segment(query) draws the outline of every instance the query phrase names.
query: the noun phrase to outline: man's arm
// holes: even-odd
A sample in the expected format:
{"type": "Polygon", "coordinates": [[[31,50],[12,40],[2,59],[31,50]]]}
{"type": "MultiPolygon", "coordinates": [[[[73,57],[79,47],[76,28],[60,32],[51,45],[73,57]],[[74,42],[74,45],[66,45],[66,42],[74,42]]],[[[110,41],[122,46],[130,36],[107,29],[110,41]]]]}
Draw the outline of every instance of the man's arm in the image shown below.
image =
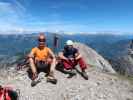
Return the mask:
{"type": "Polygon", "coordinates": [[[30,58],[34,58],[34,53],[31,51],[28,56],[30,58]]]}
{"type": "Polygon", "coordinates": [[[60,59],[67,60],[68,60],[63,54],[63,52],[60,52],[59,55],[60,59]]]}
{"type": "Polygon", "coordinates": [[[36,48],[32,48],[32,49],[28,56],[30,58],[34,58],[37,48],[35,47],[36,48]]]}
{"type": "Polygon", "coordinates": [[[75,54],[75,59],[77,60],[81,58],[82,57],[80,53],[79,52],[78,50],[75,54]]]}
{"type": "Polygon", "coordinates": [[[49,49],[49,53],[52,58],[55,59],[56,59],[55,55],[51,49],[49,49]]]}

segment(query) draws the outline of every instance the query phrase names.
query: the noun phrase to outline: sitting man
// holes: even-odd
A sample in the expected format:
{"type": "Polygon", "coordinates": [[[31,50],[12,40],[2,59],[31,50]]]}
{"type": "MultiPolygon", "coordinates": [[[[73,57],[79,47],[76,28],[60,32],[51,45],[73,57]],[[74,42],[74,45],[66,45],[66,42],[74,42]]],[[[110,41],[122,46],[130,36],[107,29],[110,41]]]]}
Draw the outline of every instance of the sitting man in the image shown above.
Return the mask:
{"type": "Polygon", "coordinates": [[[54,72],[56,64],[56,59],[54,54],[51,49],[46,46],[45,42],[46,40],[44,34],[40,34],[38,38],[38,47],[34,47],[31,51],[29,55],[29,62],[32,73],[32,79],[33,81],[32,81],[34,84],[34,80],[38,77],[38,74],[40,70],[42,70],[47,73],[47,82],[48,80],[51,81],[57,82],[57,81],[54,76],[54,72]]]}
{"type": "Polygon", "coordinates": [[[81,74],[86,80],[88,80],[88,76],[86,72],[85,73],[85,68],[86,70],[87,66],[84,61],[82,57],[81,56],[81,55],[78,50],[79,49],[74,48],[73,45],[73,41],[69,40],[66,42],[66,44],[63,51],[59,53],[59,59],[60,57],[62,64],[63,62],[64,70],[69,70],[73,72],[73,70],[77,64],[79,64],[82,71],[81,74]]]}

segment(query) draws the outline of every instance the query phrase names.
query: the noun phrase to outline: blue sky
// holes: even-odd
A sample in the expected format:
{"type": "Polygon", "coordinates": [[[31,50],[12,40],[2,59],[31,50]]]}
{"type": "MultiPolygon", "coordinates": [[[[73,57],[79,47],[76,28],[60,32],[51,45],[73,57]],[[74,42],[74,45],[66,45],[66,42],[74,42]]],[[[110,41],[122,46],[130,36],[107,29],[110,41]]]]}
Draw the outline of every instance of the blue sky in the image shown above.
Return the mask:
{"type": "Polygon", "coordinates": [[[108,31],[119,32],[133,32],[133,27],[132,29],[133,23],[133,0],[0,0],[0,31],[21,31],[54,31],[59,32],[57,31],[74,32],[104,32],[108,31]]]}

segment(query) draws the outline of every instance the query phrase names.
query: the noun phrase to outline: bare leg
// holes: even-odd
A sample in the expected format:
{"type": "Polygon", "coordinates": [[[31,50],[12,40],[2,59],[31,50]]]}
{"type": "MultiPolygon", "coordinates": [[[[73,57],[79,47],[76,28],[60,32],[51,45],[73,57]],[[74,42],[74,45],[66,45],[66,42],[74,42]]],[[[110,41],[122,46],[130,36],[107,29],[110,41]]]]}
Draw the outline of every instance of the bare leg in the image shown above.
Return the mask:
{"type": "Polygon", "coordinates": [[[56,60],[54,59],[48,58],[47,61],[48,64],[50,65],[49,76],[52,76],[53,78],[54,74],[54,73],[56,65],[56,60]]]}
{"type": "Polygon", "coordinates": [[[34,60],[31,58],[29,58],[30,66],[31,69],[33,74],[33,78],[34,80],[37,76],[37,72],[36,67],[34,63],[34,60]]]}
{"type": "Polygon", "coordinates": [[[54,77],[54,73],[56,64],[56,60],[54,59],[49,58],[48,57],[47,62],[50,66],[50,69],[49,74],[47,78],[47,82],[52,82],[50,83],[56,84],[57,83],[57,79],[54,77]]]}

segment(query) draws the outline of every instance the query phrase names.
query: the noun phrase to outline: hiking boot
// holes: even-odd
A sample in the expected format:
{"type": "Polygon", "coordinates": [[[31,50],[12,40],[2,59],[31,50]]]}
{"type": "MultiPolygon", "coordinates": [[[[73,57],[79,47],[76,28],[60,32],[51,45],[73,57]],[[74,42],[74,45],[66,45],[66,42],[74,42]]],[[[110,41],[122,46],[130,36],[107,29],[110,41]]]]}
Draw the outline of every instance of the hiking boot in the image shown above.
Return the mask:
{"type": "Polygon", "coordinates": [[[76,71],[73,69],[69,70],[67,70],[69,75],[67,78],[71,78],[76,75],[76,71]]]}
{"type": "Polygon", "coordinates": [[[88,76],[86,72],[84,71],[83,70],[81,74],[82,76],[85,80],[88,80],[88,76]]]}
{"type": "Polygon", "coordinates": [[[37,78],[33,80],[32,79],[31,86],[33,87],[35,86],[40,82],[42,81],[38,78],[37,78]]]}
{"type": "Polygon", "coordinates": [[[49,82],[53,84],[57,84],[57,79],[53,78],[47,77],[47,82],[49,82]]]}
{"type": "Polygon", "coordinates": [[[68,70],[64,69],[64,71],[68,74],[72,75],[76,75],[76,71],[73,69],[68,70]]]}
{"type": "Polygon", "coordinates": [[[50,72],[48,76],[47,77],[47,82],[52,82],[50,83],[56,84],[57,82],[57,80],[54,76],[53,72],[50,72]]]}

